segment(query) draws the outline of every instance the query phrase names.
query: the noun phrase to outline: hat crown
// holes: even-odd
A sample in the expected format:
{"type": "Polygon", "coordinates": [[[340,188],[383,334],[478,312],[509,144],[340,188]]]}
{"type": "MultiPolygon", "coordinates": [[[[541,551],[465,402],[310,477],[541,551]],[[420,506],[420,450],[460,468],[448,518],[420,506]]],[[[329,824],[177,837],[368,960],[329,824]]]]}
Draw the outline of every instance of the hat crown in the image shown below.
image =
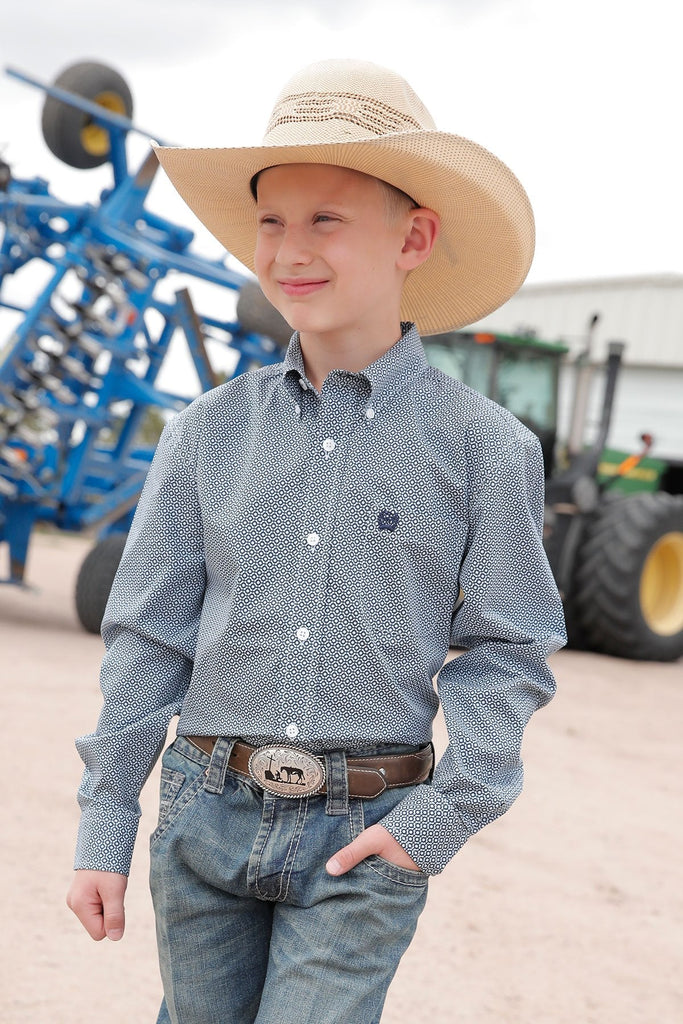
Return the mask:
{"type": "Polygon", "coordinates": [[[409,84],[398,74],[373,63],[346,59],[337,59],[314,63],[301,70],[290,79],[277,98],[264,138],[264,145],[305,145],[362,140],[396,133],[434,130],[436,126],[429,112],[409,84]]]}

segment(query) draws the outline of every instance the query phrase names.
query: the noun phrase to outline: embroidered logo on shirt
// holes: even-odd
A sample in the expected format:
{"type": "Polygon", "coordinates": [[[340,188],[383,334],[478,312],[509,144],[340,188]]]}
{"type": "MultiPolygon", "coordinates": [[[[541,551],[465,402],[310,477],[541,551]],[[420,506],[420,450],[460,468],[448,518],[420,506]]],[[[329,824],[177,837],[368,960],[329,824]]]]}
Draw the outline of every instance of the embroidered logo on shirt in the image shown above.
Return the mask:
{"type": "Polygon", "coordinates": [[[399,516],[397,512],[384,509],[379,512],[377,519],[378,528],[381,530],[387,530],[394,533],[399,521],[399,516]]]}

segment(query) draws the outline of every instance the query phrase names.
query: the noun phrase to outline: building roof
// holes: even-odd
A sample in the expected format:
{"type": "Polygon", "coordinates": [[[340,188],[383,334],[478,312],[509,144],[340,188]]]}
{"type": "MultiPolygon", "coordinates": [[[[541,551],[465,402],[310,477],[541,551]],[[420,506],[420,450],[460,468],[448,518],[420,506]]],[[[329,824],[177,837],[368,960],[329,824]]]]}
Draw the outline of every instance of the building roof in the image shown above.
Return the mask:
{"type": "Polygon", "coordinates": [[[593,332],[591,357],[600,363],[605,360],[608,341],[619,340],[626,344],[624,362],[631,365],[683,368],[683,274],[661,274],[590,280],[528,284],[498,310],[476,323],[469,329],[533,335],[545,341],[560,341],[570,348],[570,358],[586,347],[589,325],[594,316],[599,317],[593,332]]]}

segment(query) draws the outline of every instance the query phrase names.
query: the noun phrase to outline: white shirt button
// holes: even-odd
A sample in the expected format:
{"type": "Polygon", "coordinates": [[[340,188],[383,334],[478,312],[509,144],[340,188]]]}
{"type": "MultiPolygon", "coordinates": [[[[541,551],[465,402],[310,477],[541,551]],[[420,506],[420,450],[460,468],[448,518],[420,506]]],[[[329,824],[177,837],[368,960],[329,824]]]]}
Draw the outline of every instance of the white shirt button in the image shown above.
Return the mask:
{"type": "Polygon", "coordinates": [[[327,438],[323,440],[322,445],[323,449],[328,453],[332,452],[335,449],[336,445],[335,441],[331,438],[327,438]]]}
{"type": "Polygon", "coordinates": [[[370,420],[374,419],[375,415],[375,411],[372,407],[368,407],[365,411],[365,415],[368,420],[370,420]]]}
{"type": "Polygon", "coordinates": [[[295,412],[298,417],[301,413],[301,408],[299,404],[296,404],[295,407],[295,412]]]}
{"type": "Polygon", "coordinates": [[[315,532],[312,532],[308,534],[306,539],[309,546],[314,547],[320,542],[320,538],[319,534],[315,532]]]}
{"type": "Polygon", "coordinates": [[[295,739],[299,733],[299,729],[296,723],[290,723],[286,726],[285,733],[289,739],[295,739]]]}
{"type": "Polygon", "coordinates": [[[309,638],[310,634],[310,630],[305,626],[301,626],[297,629],[296,634],[297,638],[301,641],[305,641],[309,638]]]}

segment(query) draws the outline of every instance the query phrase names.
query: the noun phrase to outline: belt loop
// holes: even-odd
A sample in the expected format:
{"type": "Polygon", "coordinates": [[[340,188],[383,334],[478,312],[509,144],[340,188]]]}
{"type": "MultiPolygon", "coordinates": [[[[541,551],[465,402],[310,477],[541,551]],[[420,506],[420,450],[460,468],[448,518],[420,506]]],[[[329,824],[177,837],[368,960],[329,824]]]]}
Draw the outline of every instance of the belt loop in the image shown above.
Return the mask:
{"type": "Polygon", "coordinates": [[[433,741],[430,741],[429,746],[431,750],[431,766],[428,777],[427,782],[431,784],[433,778],[436,765],[436,758],[435,749],[433,741]]]}
{"type": "Polygon", "coordinates": [[[326,815],[343,815],[348,813],[349,805],[348,778],[346,756],[345,751],[334,751],[325,754],[327,799],[326,798],[326,815]]]}
{"type": "Polygon", "coordinates": [[[207,792],[222,795],[229,760],[235,740],[230,738],[221,737],[216,740],[212,753],[210,764],[207,770],[204,788],[207,792]]]}

